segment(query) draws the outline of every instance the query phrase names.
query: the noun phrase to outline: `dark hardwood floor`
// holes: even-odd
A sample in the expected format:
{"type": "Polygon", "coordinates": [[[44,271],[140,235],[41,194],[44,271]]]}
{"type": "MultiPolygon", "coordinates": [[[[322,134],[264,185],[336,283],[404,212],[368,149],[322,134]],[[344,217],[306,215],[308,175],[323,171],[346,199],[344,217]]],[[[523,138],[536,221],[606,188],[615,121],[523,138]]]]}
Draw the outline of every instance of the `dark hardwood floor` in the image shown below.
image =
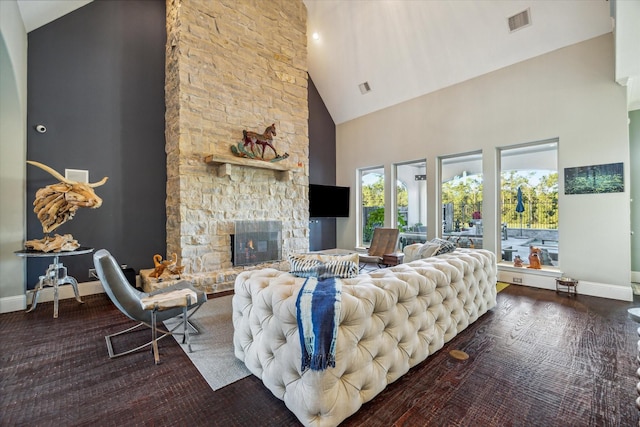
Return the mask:
{"type": "MultiPolygon", "coordinates": [[[[627,317],[626,309],[634,304],[579,295],[576,299],[550,291],[511,285],[498,295],[498,305],[439,351],[411,370],[342,424],[350,426],[638,426],[636,360],[637,325],[627,317]],[[471,355],[467,361],[457,361],[447,354],[453,349],[460,349],[471,355]]],[[[85,297],[82,306],[72,299],[61,302],[59,319],[52,319],[52,303],[41,303],[33,313],[15,312],[0,315],[0,426],[55,425],[155,426],[176,425],[203,426],[298,426],[298,420],[255,377],[251,376],[213,392],[177,344],[168,338],[161,343],[162,364],[155,367],[151,354],[146,351],[112,360],[108,358],[104,336],[132,324],[102,295],[85,297]]],[[[149,334],[142,335],[126,338],[138,343],[149,334]]]]}

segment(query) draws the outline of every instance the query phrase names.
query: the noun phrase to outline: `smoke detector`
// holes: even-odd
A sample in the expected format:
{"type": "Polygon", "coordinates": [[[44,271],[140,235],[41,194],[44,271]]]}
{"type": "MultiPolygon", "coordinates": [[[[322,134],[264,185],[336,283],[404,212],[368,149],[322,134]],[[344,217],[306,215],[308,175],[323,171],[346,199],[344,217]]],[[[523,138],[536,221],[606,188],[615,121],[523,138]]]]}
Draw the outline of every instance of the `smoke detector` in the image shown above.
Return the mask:
{"type": "Polygon", "coordinates": [[[531,25],[530,9],[528,8],[523,11],[508,18],[509,31],[512,32],[531,25]]]}
{"type": "Polygon", "coordinates": [[[364,82],[364,83],[359,84],[359,87],[361,94],[365,94],[371,91],[371,88],[369,83],[368,82],[364,82]]]}

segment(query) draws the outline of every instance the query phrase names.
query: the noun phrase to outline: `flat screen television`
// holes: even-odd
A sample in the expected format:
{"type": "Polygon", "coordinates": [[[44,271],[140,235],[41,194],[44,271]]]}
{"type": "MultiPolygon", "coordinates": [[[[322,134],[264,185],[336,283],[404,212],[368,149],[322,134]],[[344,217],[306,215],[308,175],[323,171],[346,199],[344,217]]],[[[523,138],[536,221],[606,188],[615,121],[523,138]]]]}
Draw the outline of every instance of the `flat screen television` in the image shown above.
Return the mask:
{"type": "Polygon", "coordinates": [[[309,213],[311,218],[330,217],[349,217],[350,191],[350,187],[331,186],[325,185],[309,184],[309,213]]]}

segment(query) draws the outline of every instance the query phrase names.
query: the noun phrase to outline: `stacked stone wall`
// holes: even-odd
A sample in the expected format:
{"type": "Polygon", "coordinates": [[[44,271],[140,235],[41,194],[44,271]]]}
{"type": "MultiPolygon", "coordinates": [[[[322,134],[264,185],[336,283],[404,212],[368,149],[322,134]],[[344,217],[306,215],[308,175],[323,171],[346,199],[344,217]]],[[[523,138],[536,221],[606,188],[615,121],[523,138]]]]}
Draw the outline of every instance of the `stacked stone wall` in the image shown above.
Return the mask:
{"type": "MultiPolygon", "coordinates": [[[[234,268],[231,263],[230,237],[236,220],[281,220],[283,229],[283,254],[308,250],[308,128],[306,8],[301,0],[167,0],[166,104],[167,200],[167,254],[177,253],[188,277],[209,293],[228,289],[241,268],[234,268]],[[280,163],[293,169],[292,180],[277,180],[279,172],[246,166],[232,166],[230,175],[218,176],[216,167],[205,163],[204,157],[233,158],[229,147],[241,141],[243,129],[261,133],[273,122],[276,126],[275,147],[279,154],[288,153],[290,157],[280,163]]],[[[280,268],[282,262],[268,265],[280,268]]]]}

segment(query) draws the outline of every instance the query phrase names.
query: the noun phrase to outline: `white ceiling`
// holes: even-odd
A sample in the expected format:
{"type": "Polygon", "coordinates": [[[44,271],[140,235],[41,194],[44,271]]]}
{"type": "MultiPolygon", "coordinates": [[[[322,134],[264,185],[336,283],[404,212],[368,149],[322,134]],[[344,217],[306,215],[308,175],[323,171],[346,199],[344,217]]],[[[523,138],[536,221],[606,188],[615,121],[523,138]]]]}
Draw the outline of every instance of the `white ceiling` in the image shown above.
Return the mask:
{"type": "Polygon", "coordinates": [[[304,0],[308,10],[308,45],[309,73],[335,122],[341,123],[380,109],[405,101],[554,50],[611,32],[612,26],[608,2],[604,0],[507,1],[482,0],[429,1],[411,0],[363,0],[355,1],[333,0],[304,0]],[[507,18],[529,8],[532,25],[509,34],[507,18]],[[368,81],[372,91],[363,95],[359,92],[358,84],[368,81]],[[314,32],[320,33],[320,40],[316,41],[310,36],[314,32]]]}
{"type": "MultiPolygon", "coordinates": [[[[302,0],[308,9],[308,61],[309,73],[334,121],[339,124],[358,117],[560,48],[611,32],[613,27],[609,0],[309,0],[302,0]],[[507,17],[530,8],[532,25],[509,34],[507,17]],[[361,95],[358,84],[369,82],[371,92],[361,95]],[[312,38],[314,31],[320,34],[319,41],[312,38]]],[[[86,4],[92,0],[17,0],[26,28],[29,32],[86,4]]],[[[640,58],[640,44],[635,40],[627,40],[625,57],[640,58]]],[[[615,75],[619,82],[638,89],[638,77],[615,75]]],[[[640,109],[640,94],[636,94],[638,102],[630,95],[629,105],[637,103],[640,109]]],[[[640,19],[640,9],[636,13],[640,19]]]]}

